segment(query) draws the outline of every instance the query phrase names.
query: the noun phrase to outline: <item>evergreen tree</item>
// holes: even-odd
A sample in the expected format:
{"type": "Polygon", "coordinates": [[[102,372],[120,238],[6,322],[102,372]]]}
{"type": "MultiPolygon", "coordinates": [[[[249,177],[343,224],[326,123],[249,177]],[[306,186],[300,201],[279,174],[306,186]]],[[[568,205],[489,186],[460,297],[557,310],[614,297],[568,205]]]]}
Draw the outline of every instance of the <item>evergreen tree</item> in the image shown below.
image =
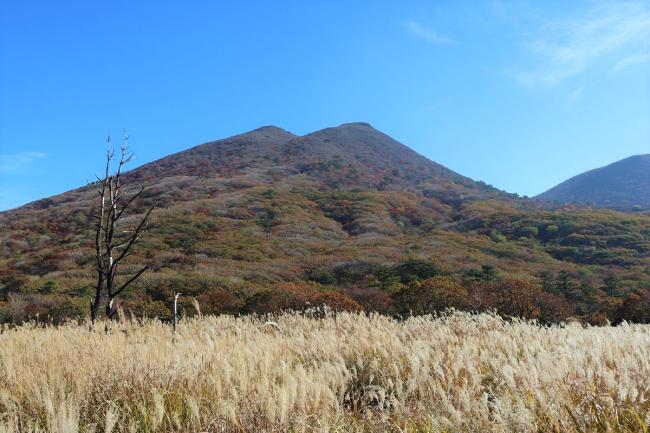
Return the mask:
{"type": "Polygon", "coordinates": [[[567,299],[577,301],[583,299],[583,294],[580,286],[571,273],[565,270],[561,270],[557,275],[555,282],[555,290],[557,293],[561,293],[565,295],[567,299]]]}
{"type": "Polygon", "coordinates": [[[622,289],[622,285],[621,281],[615,274],[610,274],[604,279],[603,284],[604,282],[603,291],[610,296],[615,297],[622,297],[624,294],[622,289]]]}
{"type": "Polygon", "coordinates": [[[548,271],[544,271],[539,275],[542,290],[546,292],[553,293],[557,293],[555,282],[555,277],[553,273],[548,271]]]}
{"type": "Polygon", "coordinates": [[[483,265],[481,269],[482,273],[482,279],[489,282],[497,280],[499,276],[498,272],[494,266],[490,265],[483,265]]]}

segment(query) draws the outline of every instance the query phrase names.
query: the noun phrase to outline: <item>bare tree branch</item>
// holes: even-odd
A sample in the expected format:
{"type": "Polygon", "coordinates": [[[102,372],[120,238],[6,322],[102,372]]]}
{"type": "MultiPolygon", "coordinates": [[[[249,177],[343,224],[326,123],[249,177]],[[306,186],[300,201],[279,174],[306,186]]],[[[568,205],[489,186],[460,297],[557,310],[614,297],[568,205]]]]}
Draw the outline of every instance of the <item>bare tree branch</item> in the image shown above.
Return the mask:
{"type": "Polygon", "coordinates": [[[145,190],[145,188],[141,187],[139,191],[131,196],[127,201],[122,207],[122,208],[118,213],[116,218],[119,219],[132,203],[140,197],[145,190]]]}
{"type": "Polygon", "coordinates": [[[125,130],[115,172],[111,175],[111,164],[115,158],[115,151],[111,145],[110,135],[107,140],[106,163],[103,179],[96,175],[97,181],[92,185],[99,195],[96,213],[90,216],[95,220],[95,263],[94,267],[97,274],[94,300],[90,302],[91,316],[93,323],[98,317],[100,309],[100,304],[105,306],[105,310],[107,318],[113,318],[120,307],[114,308],[116,298],[148,269],[148,266],[143,267],[129,278],[116,289],[116,277],[124,274],[118,272],[120,264],[123,260],[131,256],[132,248],[147,230],[149,226],[148,221],[157,203],[153,203],[134,228],[128,229],[121,228],[121,220],[130,208],[144,193],[146,186],[140,186],[137,191],[131,194],[127,192],[123,178],[125,165],[131,161],[134,155],[128,151],[128,135],[125,130]],[[115,253],[119,249],[119,254],[115,258],[115,253]]]}
{"type": "Polygon", "coordinates": [[[145,266],[141,269],[128,280],[124,283],[116,290],[112,293],[113,297],[118,295],[133,282],[142,275],[145,271],[149,269],[149,266],[145,266]]]}
{"type": "Polygon", "coordinates": [[[145,215],[142,219],[140,223],[134,231],[132,236],[122,253],[118,257],[115,261],[116,263],[122,260],[123,257],[125,256],[132,246],[138,239],[146,229],[146,225],[148,221],[149,216],[156,206],[158,202],[154,202],[154,204],[150,207],[145,215]]]}

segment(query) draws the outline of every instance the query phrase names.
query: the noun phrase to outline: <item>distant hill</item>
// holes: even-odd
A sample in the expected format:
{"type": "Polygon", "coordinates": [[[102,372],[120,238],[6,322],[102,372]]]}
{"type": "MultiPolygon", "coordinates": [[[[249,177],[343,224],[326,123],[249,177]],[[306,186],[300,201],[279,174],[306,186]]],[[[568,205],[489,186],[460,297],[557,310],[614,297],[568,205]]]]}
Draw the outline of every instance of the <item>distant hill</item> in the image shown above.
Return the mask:
{"type": "Polygon", "coordinates": [[[576,176],[537,196],[537,199],[565,204],[573,203],[591,205],[595,207],[623,210],[638,209],[650,209],[650,154],[643,154],[630,157],[601,168],[595,169],[576,176]]]}
{"type": "MultiPolygon", "coordinates": [[[[344,306],[354,302],[369,310],[403,314],[413,310],[426,311],[445,305],[468,308],[501,308],[497,304],[524,309],[530,317],[565,317],[573,312],[582,318],[631,318],[650,310],[635,306],[650,298],[650,216],[602,210],[553,210],[461,175],[423,156],[365,123],[350,123],[300,136],[272,126],[200,145],[135,168],[124,175],[131,187],[149,186],[135,212],[142,212],[155,200],[159,204],[152,216],[152,225],[129,259],[133,268],[147,264],[150,268],[124,297],[125,307],[136,314],[169,316],[169,299],[179,289],[189,310],[192,298],[198,300],[204,313],[267,312],[321,302],[325,297],[344,306]],[[463,290],[474,287],[489,291],[495,282],[518,280],[518,299],[463,290]],[[619,313],[624,306],[633,313],[619,313]]],[[[98,194],[88,185],[0,214],[0,322],[28,316],[63,317],[85,313],[93,281],[93,211],[98,194]]]]}

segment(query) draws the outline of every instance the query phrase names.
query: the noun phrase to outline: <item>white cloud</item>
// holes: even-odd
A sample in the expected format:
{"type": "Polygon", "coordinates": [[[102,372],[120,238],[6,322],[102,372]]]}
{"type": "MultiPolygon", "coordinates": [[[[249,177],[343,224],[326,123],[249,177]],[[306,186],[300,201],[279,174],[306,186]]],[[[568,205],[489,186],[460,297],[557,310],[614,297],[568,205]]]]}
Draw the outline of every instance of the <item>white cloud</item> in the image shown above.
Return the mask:
{"type": "Polygon", "coordinates": [[[410,21],[405,24],[407,30],[413,35],[427,42],[437,44],[446,44],[452,41],[446,37],[441,35],[436,31],[425,26],[418,22],[414,21],[410,21]]]}
{"type": "Polygon", "coordinates": [[[634,60],[625,61],[631,50],[636,52],[646,47],[650,37],[650,9],[647,3],[627,2],[608,2],[593,2],[590,9],[584,16],[571,20],[557,20],[545,23],[535,37],[525,43],[525,48],[533,57],[535,63],[534,67],[518,71],[514,76],[523,84],[534,84],[555,85],[570,77],[581,74],[597,62],[607,59],[616,65],[622,62],[619,70],[634,63],[634,60]]]}
{"type": "Polygon", "coordinates": [[[617,72],[632,66],[643,64],[650,62],[650,53],[638,53],[640,54],[631,55],[624,58],[618,61],[612,68],[612,72],[617,72]]]}
{"type": "Polygon", "coordinates": [[[28,168],[35,160],[48,156],[42,152],[23,152],[15,154],[0,154],[0,174],[5,174],[21,172],[28,168]]]}

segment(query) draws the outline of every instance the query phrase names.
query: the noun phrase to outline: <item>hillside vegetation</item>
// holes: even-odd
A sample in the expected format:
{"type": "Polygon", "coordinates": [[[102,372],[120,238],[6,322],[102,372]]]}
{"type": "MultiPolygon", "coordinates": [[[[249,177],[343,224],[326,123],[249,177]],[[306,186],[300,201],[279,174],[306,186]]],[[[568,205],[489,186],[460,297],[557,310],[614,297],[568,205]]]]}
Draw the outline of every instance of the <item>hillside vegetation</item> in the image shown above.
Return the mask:
{"type": "MultiPolygon", "coordinates": [[[[169,317],[173,292],[182,291],[181,306],[190,315],[192,301],[198,301],[204,313],[261,313],[325,303],[336,310],[366,310],[391,314],[428,313],[452,307],[468,310],[490,310],[552,322],[575,317],[591,323],[650,320],[650,215],[575,208],[549,209],[460,175],[421,156],[366,124],[348,124],[299,137],[272,126],[193,148],[134,169],[125,176],[132,186],[149,185],[142,201],[137,204],[134,220],[156,199],[160,202],[152,217],[154,224],[129,259],[134,270],[147,263],[151,269],[125,293],[123,308],[127,315],[169,317]]],[[[20,322],[28,318],[58,321],[87,314],[94,278],[92,209],[97,192],[85,187],[0,214],[0,322],[20,322]]]]}
{"type": "Polygon", "coordinates": [[[77,325],[6,328],[0,336],[0,433],[151,432],[415,432],[628,433],[647,431],[650,415],[650,329],[647,325],[588,328],[577,325],[544,327],[518,320],[507,322],[494,315],[453,314],[437,318],[426,316],[400,321],[377,315],[340,314],[319,319],[292,314],[274,317],[278,325],[264,325],[266,319],[250,316],[235,318],[229,316],[198,318],[182,321],[178,335],[173,340],[170,328],[156,321],[114,323],[106,334],[102,322],[92,331],[77,325]]]}

